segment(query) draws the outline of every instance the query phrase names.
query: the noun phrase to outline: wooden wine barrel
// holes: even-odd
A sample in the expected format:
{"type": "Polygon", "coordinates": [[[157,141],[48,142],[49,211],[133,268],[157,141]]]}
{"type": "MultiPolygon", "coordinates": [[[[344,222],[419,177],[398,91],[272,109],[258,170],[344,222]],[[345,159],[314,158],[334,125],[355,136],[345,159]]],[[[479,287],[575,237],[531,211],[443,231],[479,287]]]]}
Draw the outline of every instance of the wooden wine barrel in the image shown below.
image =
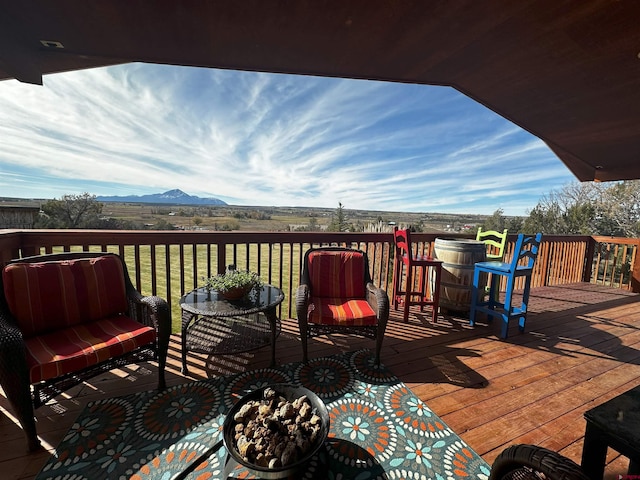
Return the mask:
{"type": "MultiPolygon", "coordinates": [[[[463,312],[470,311],[471,289],[473,283],[474,267],[475,263],[486,261],[486,247],[483,242],[467,239],[456,239],[436,238],[434,244],[434,251],[435,257],[443,261],[440,291],[440,308],[463,312]]],[[[487,283],[485,278],[483,283],[487,283]]]]}

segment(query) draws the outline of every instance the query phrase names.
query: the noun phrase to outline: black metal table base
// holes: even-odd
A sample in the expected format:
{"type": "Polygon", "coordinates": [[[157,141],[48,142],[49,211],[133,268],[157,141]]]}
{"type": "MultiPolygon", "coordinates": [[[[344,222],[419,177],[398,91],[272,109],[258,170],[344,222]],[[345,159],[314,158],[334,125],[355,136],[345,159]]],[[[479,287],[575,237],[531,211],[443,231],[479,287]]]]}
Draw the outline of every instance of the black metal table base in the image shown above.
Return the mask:
{"type": "Polygon", "coordinates": [[[280,331],[280,323],[276,309],[284,299],[283,291],[274,286],[265,284],[258,289],[254,289],[237,299],[228,299],[215,290],[204,287],[197,288],[184,295],[179,301],[182,312],[181,340],[182,352],[182,374],[189,375],[186,358],[188,352],[216,355],[238,354],[271,345],[271,365],[275,367],[275,343],[280,331]]]}
{"type": "Polygon", "coordinates": [[[186,359],[187,352],[202,353],[213,355],[222,355],[237,354],[252,351],[271,345],[272,349],[272,357],[271,364],[275,366],[275,341],[281,330],[281,323],[274,313],[272,317],[266,313],[257,313],[244,316],[220,317],[199,316],[188,312],[183,312],[182,353],[182,374],[189,374],[186,359]]]}

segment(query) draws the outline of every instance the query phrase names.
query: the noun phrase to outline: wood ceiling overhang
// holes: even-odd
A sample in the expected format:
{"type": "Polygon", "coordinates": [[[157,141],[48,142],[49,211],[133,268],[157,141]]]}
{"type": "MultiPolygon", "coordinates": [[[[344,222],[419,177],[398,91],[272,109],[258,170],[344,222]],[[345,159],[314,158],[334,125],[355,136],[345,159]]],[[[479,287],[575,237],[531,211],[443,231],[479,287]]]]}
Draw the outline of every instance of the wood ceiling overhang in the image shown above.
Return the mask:
{"type": "Polygon", "coordinates": [[[41,83],[44,74],[131,62],[140,62],[402,82],[453,87],[542,139],[580,180],[640,179],[640,1],[636,0],[284,0],[110,0],[4,1],[0,4],[0,79],[15,78],[24,82],[41,83]]]}

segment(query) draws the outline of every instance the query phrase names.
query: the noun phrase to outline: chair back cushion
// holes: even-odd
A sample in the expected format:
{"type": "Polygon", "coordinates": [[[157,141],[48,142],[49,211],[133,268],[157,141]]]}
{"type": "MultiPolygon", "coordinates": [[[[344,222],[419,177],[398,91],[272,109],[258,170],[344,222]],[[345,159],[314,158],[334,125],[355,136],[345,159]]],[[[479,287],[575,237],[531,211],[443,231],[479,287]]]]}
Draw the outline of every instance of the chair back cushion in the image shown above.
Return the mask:
{"type": "Polygon", "coordinates": [[[320,251],[309,252],[308,259],[308,274],[313,297],[343,298],[365,298],[365,258],[362,252],[354,251],[320,251]]]}
{"type": "Polygon", "coordinates": [[[128,308],[124,275],[121,260],[115,256],[107,255],[102,257],[63,261],[53,261],[37,263],[13,263],[6,266],[3,271],[4,294],[9,308],[24,336],[29,337],[76,325],[126,313],[128,308]]]}

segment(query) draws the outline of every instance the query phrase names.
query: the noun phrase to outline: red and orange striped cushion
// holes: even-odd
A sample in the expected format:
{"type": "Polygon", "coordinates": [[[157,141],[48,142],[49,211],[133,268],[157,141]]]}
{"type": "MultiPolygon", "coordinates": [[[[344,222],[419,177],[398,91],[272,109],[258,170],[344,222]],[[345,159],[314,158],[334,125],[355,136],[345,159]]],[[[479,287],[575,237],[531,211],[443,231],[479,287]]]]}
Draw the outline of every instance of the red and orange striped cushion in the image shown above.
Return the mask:
{"type": "Polygon", "coordinates": [[[313,297],[346,298],[363,298],[365,294],[364,274],[365,270],[364,255],[359,252],[329,251],[318,251],[309,253],[308,260],[308,271],[311,284],[311,289],[313,297]]]}
{"type": "Polygon", "coordinates": [[[115,256],[103,256],[97,258],[66,261],[9,264],[3,271],[4,294],[10,310],[26,338],[103,318],[124,314],[128,309],[123,269],[121,261],[115,256]]]}
{"type": "Polygon", "coordinates": [[[319,298],[315,296],[312,300],[313,307],[309,311],[308,322],[313,323],[327,325],[361,326],[368,325],[376,325],[377,321],[376,314],[367,301],[363,299],[319,298]]]}
{"type": "Polygon", "coordinates": [[[108,359],[119,356],[134,350],[139,347],[155,342],[156,335],[155,330],[125,316],[118,316],[58,330],[53,332],[26,339],[27,359],[31,383],[37,382],[53,378],[91,366],[108,359]]]}

